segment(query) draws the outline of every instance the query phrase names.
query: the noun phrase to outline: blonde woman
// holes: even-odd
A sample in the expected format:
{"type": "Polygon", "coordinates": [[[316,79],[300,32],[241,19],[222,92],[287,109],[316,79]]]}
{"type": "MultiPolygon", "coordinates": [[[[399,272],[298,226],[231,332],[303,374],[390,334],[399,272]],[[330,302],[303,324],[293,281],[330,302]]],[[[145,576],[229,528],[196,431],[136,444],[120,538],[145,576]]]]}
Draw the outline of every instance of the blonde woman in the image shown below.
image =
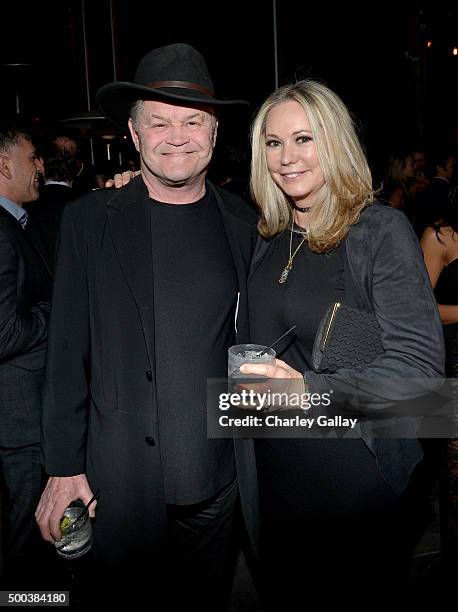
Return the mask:
{"type": "MultiPolygon", "coordinates": [[[[252,343],[268,344],[295,323],[297,336],[287,338],[277,347],[280,358],[272,366],[244,365],[242,371],[280,379],[303,379],[309,392],[328,390],[338,384],[356,389],[362,380],[396,378],[440,378],[443,374],[443,344],[439,316],[416,237],[403,213],[374,201],[371,174],[347,108],[336,94],[318,82],[308,80],[278,88],[262,105],[253,123],[251,187],[253,198],[260,208],[259,239],[249,280],[250,330],[252,343]],[[384,354],[366,368],[345,369],[326,375],[312,371],[312,347],[319,322],[330,305],[338,301],[375,315],[381,327],[384,354]]],[[[255,441],[260,497],[261,538],[266,609],[293,609],[313,591],[342,599],[355,593],[355,581],[366,586],[383,583],[384,593],[405,578],[409,557],[406,492],[414,470],[423,456],[417,439],[378,440],[363,432],[362,439],[259,439],[255,441]]],[[[400,383],[399,398],[404,394],[400,383]]]]}

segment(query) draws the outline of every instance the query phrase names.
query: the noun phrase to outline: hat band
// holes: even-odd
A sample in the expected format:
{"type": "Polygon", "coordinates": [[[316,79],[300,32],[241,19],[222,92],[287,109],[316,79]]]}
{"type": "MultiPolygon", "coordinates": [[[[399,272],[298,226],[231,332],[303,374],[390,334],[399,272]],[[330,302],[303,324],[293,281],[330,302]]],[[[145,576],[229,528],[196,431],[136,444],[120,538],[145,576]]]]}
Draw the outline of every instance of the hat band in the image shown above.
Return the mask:
{"type": "Polygon", "coordinates": [[[156,81],[147,84],[148,87],[155,88],[178,88],[191,89],[196,90],[210,97],[214,98],[214,92],[207,89],[197,84],[189,82],[181,81],[156,81]]]}

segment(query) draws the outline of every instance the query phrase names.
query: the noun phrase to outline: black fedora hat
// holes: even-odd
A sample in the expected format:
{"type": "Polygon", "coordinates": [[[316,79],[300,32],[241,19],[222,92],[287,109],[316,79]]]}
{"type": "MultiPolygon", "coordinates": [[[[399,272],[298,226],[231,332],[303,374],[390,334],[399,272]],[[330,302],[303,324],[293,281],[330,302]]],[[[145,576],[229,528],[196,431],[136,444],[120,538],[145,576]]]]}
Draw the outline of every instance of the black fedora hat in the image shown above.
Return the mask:
{"type": "Polygon", "coordinates": [[[189,44],[177,43],[158,48],[151,51],[143,57],[138,65],[133,83],[120,81],[107,84],[99,89],[96,96],[97,104],[104,115],[117,126],[126,129],[132,105],[138,99],[177,102],[188,102],[194,104],[202,104],[219,107],[231,105],[250,105],[245,100],[219,100],[215,98],[213,83],[205,61],[201,54],[189,44]]]}

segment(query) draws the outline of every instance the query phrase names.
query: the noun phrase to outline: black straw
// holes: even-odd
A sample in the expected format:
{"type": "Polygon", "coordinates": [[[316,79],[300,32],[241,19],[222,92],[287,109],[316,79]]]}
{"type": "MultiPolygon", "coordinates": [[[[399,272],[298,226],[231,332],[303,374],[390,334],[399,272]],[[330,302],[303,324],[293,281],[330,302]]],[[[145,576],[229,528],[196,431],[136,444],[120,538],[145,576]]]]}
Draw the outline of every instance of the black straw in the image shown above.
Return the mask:
{"type": "Polygon", "coordinates": [[[99,495],[100,490],[98,489],[89,501],[82,510],[81,512],[74,521],[75,524],[88,510],[90,505],[96,500],[99,495]]]}
{"type": "Polygon", "coordinates": [[[274,346],[281,340],[297,327],[297,325],[293,325],[291,328],[274,341],[271,345],[267,347],[261,352],[256,355],[256,357],[259,357],[266,353],[268,350],[274,346]]]}

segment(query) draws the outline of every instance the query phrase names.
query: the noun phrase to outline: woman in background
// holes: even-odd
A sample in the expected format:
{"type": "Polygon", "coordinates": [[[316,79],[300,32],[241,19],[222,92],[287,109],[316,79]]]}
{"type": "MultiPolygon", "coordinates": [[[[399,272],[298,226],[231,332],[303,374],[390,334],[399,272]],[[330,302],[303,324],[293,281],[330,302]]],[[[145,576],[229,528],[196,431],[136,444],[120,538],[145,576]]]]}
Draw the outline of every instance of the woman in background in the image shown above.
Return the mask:
{"type": "Polygon", "coordinates": [[[414,186],[417,180],[415,167],[412,156],[408,153],[391,155],[383,185],[382,196],[391,206],[404,212],[410,219],[414,211],[414,202],[415,190],[414,186]]]}
{"type": "MultiPolygon", "coordinates": [[[[425,229],[420,242],[424,254],[425,262],[435,293],[443,326],[446,348],[446,376],[452,378],[458,378],[458,216],[456,206],[451,204],[442,208],[440,218],[435,225],[425,229]]],[[[456,572],[458,565],[458,439],[445,440],[445,460],[441,476],[440,510],[441,520],[441,557],[447,570],[456,572]]]]}

